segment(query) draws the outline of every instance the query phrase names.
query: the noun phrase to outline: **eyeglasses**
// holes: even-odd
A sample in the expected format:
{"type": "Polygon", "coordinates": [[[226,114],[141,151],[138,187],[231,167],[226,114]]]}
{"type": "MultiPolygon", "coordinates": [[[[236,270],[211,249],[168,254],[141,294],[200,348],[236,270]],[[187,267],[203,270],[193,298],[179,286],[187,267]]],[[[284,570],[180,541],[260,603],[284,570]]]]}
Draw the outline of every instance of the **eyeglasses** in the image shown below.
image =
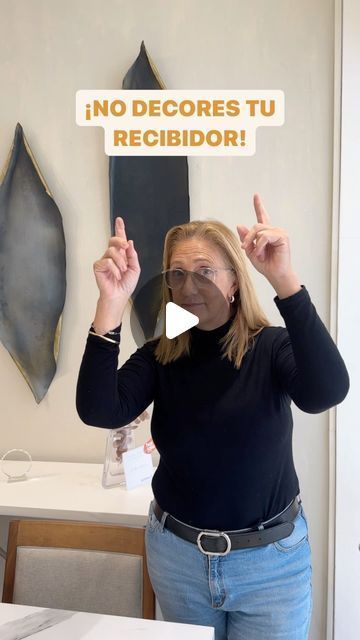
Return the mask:
{"type": "Polygon", "coordinates": [[[190,275],[194,284],[199,288],[205,288],[211,286],[211,283],[215,282],[217,271],[236,271],[232,268],[217,268],[203,267],[195,271],[184,270],[179,268],[165,270],[161,272],[164,276],[166,285],[171,289],[180,289],[184,284],[188,275],[190,275]]]}

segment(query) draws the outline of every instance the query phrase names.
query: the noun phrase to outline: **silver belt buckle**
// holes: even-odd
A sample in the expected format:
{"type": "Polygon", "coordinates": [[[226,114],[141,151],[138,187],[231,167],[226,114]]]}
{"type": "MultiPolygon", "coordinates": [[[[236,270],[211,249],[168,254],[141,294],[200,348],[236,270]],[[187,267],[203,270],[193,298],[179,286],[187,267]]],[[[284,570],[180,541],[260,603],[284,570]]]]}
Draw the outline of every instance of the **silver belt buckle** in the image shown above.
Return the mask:
{"type": "Polygon", "coordinates": [[[205,554],[211,556],[219,555],[223,556],[229,553],[231,549],[231,541],[229,537],[226,533],[222,532],[201,531],[197,538],[197,544],[200,551],[205,554]],[[223,552],[213,552],[204,550],[201,545],[201,539],[204,535],[217,538],[222,537],[226,540],[227,546],[226,550],[223,552]]]}

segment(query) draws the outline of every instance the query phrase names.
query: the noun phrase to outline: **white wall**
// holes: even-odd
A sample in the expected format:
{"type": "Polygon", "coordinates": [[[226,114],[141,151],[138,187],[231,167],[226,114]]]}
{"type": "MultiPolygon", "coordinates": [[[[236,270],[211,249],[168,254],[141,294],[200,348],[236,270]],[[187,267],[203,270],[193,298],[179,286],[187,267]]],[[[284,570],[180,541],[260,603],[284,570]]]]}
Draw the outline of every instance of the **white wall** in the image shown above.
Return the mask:
{"type": "MultiPolygon", "coordinates": [[[[190,158],[191,218],[218,217],[235,231],[238,222],[248,226],[257,222],[252,206],[252,194],[261,193],[274,225],[289,229],[294,267],[307,287],[323,322],[329,327],[330,292],[333,94],[333,3],[328,0],[280,0],[276,2],[236,0],[184,0],[176,2],[108,0],[101,5],[95,0],[0,0],[0,83],[2,95],[0,125],[0,166],[5,162],[17,120],[21,122],[37,162],[62,213],[67,243],[67,294],[57,375],[41,405],[37,406],[28,387],[5,349],[0,347],[1,417],[1,452],[13,447],[26,447],[36,459],[102,461],[106,431],[84,426],[76,415],[74,402],[76,379],[89,324],[92,320],[97,294],[92,273],[92,263],[105,249],[109,232],[108,160],[103,151],[103,131],[75,126],[75,91],[81,88],[120,88],[122,77],[137,56],[142,38],[168,88],[282,89],[285,93],[285,126],[258,130],[256,156],[249,158],[190,158]]],[[[294,440],[295,458],[308,518],[313,552],[315,605],[310,640],[321,640],[325,637],[328,521],[328,414],[307,415],[294,408],[295,430],[294,440]]],[[[263,307],[275,325],[284,324],[273,302],[274,292],[269,284],[249,266],[263,307]]],[[[136,349],[126,319],[124,328],[120,364],[136,349]]],[[[149,436],[143,429],[139,442],[149,436]]]]}
{"type": "Polygon", "coordinates": [[[349,369],[351,385],[347,400],[338,409],[336,442],[337,446],[336,467],[336,541],[334,633],[335,640],[358,640],[360,632],[360,611],[359,607],[360,589],[360,477],[359,465],[360,435],[358,412],[358,400],[360,385],[360,350],[358,342],[354,338],[358,333],[360,322],[360,305],[358,293],[360,289],[360,254],[359,250],[360,232],[360,209],[358,200],[360,139],[359,106],[360,95],[359,82],[360,52],[360,8],[358,0],[344,0],[343,23],[343,71],[342,94],[340,221],[339,248],[339,271],[338,328],[339,344],[349,369]]]}

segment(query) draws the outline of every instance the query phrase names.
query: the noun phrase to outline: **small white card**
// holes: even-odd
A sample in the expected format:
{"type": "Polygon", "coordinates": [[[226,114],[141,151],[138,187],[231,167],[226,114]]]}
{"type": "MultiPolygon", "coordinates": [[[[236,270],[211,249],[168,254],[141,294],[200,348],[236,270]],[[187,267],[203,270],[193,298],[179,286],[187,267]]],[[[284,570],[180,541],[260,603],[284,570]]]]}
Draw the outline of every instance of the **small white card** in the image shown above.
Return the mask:
{"type": "Polygon", "coordinates": [[[141,446],[128,451],[122,454],[126,484],[128,490],[141,486],[150,484],[154,471],[151,454],[143,452],[145,447],[141,446]]]}

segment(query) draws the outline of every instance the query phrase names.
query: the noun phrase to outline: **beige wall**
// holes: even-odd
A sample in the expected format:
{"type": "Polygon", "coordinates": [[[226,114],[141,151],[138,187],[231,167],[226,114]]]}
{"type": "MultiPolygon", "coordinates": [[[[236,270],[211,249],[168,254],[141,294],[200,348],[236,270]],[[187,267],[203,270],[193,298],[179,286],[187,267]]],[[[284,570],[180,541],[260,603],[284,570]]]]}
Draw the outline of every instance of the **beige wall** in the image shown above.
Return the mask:
{"type": "MultiPolygon", "coordinates": [[[[38,164],[62,213],[67,245],[67,293],[57,374],[45,399],[37,407],[30,390],[5,349],[0,346],[1,417],[1,453],[12,447],[26,447],[37,460],[102,461],[106,431],[83,425],[77,415],[74,402],[77,375],[87,333],[98,295],[92,273],[92,263],[104,251],[109,233],[108,160],[103,151],[103,131],[78,127],[75,123],[75,92],[79,89],[120,88],[122,77],[137,56],[142,38],[168,89],[182,88],[281,89],[285,92],[285,126],[257,130],[257,154],[250,158],[189,158],[191,218],[218,217],[235,231],[238,222],[248,226],[257,222],[252,206],[252,194],[257,190],[263,198],[273,225],[289,229],[294,267],[299,274],[325,324],[329,327],[330,291],[333,100],[333,2],[326,0],[289,1],[247,0],[183,0],[176,2],[107,0],[101,4],[93,0],[0,0],[0,83],[1,89],[0,166],[6,159],[17,121],[21,122],[38,164]]],[[[325,639],[327,562],[328,414],[307,415],[294,408],[295,430],[294,441],[295,457],[313,545],[315,606],[311,640],[325,639]]],[[[262,305],[274,324],[284,325],[273,301],[274,289],[249,265],[262,305]]],[[[125,317],[120,364],[136,349],[125,317]]],[[[139,444],[149,436],[145,429],[137,435],[139,444]]]]}

